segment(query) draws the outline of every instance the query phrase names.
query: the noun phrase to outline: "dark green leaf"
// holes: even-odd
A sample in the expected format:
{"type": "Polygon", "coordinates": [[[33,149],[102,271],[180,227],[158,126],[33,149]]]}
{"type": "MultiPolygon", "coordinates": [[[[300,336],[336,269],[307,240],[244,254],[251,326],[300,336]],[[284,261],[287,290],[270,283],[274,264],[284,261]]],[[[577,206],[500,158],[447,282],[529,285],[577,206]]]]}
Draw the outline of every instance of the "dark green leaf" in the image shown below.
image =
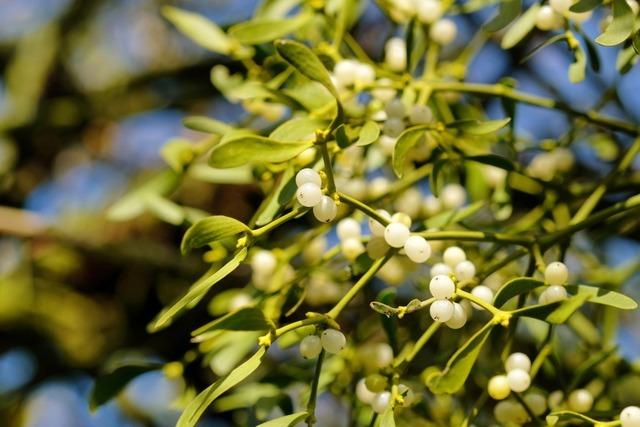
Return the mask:
{"type": "Polygon", "coordinates": [[[632,41],[632,46],[636,54],[640,55],[640,30],[638,30],[634,35],[632,41]]]}
{"type": "Polygon", "coordinates": [[[345,148],[352,144],[346,132],[345,126],[346,125],[342,124],[336,128],[335,133],[335,138],[337,143],[339,147],[344,148],[345,148]]]}
{"type": "Polygon", "coordinates": [[[503,37],[501,43],[501,47],[504,49],[509,49],[515,46],[531,32],[535,27],[536,19],[538,11],[540,8],[540,4],[534,3],[526,12],[511,25],[503,37]]]}
{"type": "Polygon", "coordinates": [[[465,157],[465,160],[477,162],[497,167],[504,170],[511,171],[515,170],[515,165],[511,161],[504,157],[492,154],[487,154],[485,155],[480,155],[465,157]]]}
{"type": "Polygon", "coordinates": [[[266,352],[265,347],[261,347],[253,356],[230,372],[228,375],[218,380],[195,397],[187,406],[177,422],[176,427],[194,427],[207,408],[222,394],[230,389],[245,379],[259,367],[266,352]]]}
{"type": "Polygon", "coordinates": [[[306,13],[302,13],[295,16],[280,19],[266,18],[257,18],[234,25],[228,31],[229,35],[237,39],[240,43],[252,45],[270,42],[296,31],[307,23],[313,15],[306,13]]]}
{"type": "Polygon", "coordinates": [[[498,14],[488,23],[484,27],[485,31],[494,32],[500,30],[510,24],[519,14],[521,9],[521,0],[503,0],[500,4],[498,14]]]}
{"type": "Polygon", "coordinates": [[[265,331],[270,329],[270,324],[260,309],[253,307],[246,307],[230,313],[204,325],[192,332],[192,336],[197,336],[211,331],[218,330],[253,331],[265,331]]]}
{"type": "Polygon", "coordinates": [[[192,225],[186,232],[181,243],[181,249],[184,254],[193,248],[197,248],[222,239],[234,236],[240,233],[249,231],[249,228],[243,223],[233,218],[218,215],[205,218],[192,225]]]}
{"type": "Polygon", "coordinates": [[[519,317],[529,317],[545,321],[552,324],[561,324],[566,322],[570,316],[574,313],[588,300],[589,296],[585,294],[572,296],[560,302],[556,302],[547,304],[539,304],[512,311],[512,315],[519,317]]]}
{"type": "Polygon", "coordinates": [[[183,125],[188,128],[192,130],[213,134],[220,135],[224,135],[234,129],[227,124],[214,119],[202,116],[191,116],[183,119],[183,125]]]}
{"type": "Polygon", "coordinates": [[[570,11],[578,13],[582,13],[587,12],[594,9],[602,4],[604,0],[580,0],[574,4],[570,7],[570,11]]]}
{"type": "Polygon", "coordinates": [[[375,142],[378,138],[380,134],[380,128],[378,124],[372,121],[367,121],[360,130],[358,139],[356,142],[356,146],[365,146],[375,142]]]}
{"type": "Polygon", "coordinates": [[[128,383],[138,376],[150,371],[159,369],[163,365],[155,363],[140,364],[121,366],[111,372],[97,377],[90,393],[90,407],[92,411],[96,409],[118,395],[125,387],[128,383]]]}
{"type": "Polygon", "coordinates": [[[406,156],[410,149],[416,145],[424,135],[425,130],[430,128],[427,126],[416,126],[407,129],[400,134],[395,145],[393,155],[393,169],[395,173],[399,178],[403,176],[406,156]]]}
{"type": "Polygon", "coordinates": [[[613,46],[622,43],[632,34],[634,21],[635,17],[632,10],[626,1],[627,0],[613,0],[613,19],[604,32],[595,39],[596,43],[605,46],[613,46]]]}
{"type": "Polygon", "coordinates": [[[432,392],[438,394],[446,393],[451,394],[457,392],[464,384],[483,346],[495,325],[491,322],[486,324],[461,347],[452,356],[447,363],[445,369],[432,375],[426,379],[427,385],[432,392]]]}
{"type": "Polygon", "coordinates": [[[512,298],[521,294],[529,292],[539,287],[544,286],[544,281],[539,280],[528,277],[519,277],[511,280],[504,284],[497,292],[494,298],[494,305],[499,308],[512,298]]]}
{"type": "Polygon", "coordinates": [[[162,14],[177,27],[180,31],[202,47],[217,53],[227,54],[231,52],[232,43],[225,33],[214,22],[199,14],[187,11],[170,6],[164,6],[162,9],[162,14]]]}
{"type": "Polygon", "coordinates": [[[605,305],[624,310],[635,310],[639,305],[631,298],[623,294],[603,288],[585,285],[569,285],[565,287],[569,293],[577,295],[584,294],[589,295],[589,302],[599,304],[605,305]]]}
{"type": "Polygon", "coordinates": [[[520,62],[521,64],[527,61],[537,53],[544,48],[567,38],[567,36],[565,33],[561,33],[554,36],[548,39],[536,47],[523,58],[520,62]]]}
{"type": "Polygon", "coordinates": [[[486,121],[471,119],[458,120],[458,121],[447,123],[445,127],[457,129],[465,133],[473,135],[483,135],[496,132],[508,124],[511,119],[507,117],[503,119],[486,121]]]}
{"type": "Polygon", "coordinates": [[[438,184],[439,182],[439,177],[442,170],[450,163],[448,158],[440,158],[434,163],[433,168],[429,177],[431,191],[436,197],[440,195],[439,194],[440,189],[438,184]]]}
{"type": "Polygon", "coordinates": [[[217,146],[212,150],[209,162],[211,166],[219,168],[229,168],[253,162],[268,162],[275,163],[287,161],[296,156],[306,149],[313,145],[311,141],[286,142],[273,140],[265,137],[245,134],[217,146]]]}
{"type": "Polygon", "coordinates": [[[172,322],[173,318],[189,306],[200,300],[209,290],[214,285],[236,269],[239,265],[247,256],[247,248],[245,247],[236,252],[233,258],[227,262],[224,266],[217,270],[211,269],[190,287],[186,294],[179,299],[172,305],[164,309],[151,323],[148,327],[149,332],[155,332],[168,326],[172,322]]]}
{"type": "Polygon", "coordinates": [[[291,427],[301,422],[308,416],[308,412],[298,412],[293,414],[284,416],[259,424],[257,427],[291,427]]]}

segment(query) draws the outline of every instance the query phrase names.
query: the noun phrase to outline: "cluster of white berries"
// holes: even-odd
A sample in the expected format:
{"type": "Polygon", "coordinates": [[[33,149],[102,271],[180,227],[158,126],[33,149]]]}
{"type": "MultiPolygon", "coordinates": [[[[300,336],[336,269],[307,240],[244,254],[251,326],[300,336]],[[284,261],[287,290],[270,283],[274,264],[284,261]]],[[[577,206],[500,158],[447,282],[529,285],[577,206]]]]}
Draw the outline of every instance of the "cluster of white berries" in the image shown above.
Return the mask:
{"type": "Polygon", "coordinates": [[[467,199],[466,189],[458,184],[452,183],[446,185],[442,188],[438,197],[431,195],[426,196],[423,202],[422,207],[424,212],[427,217],[430,217],[444,211],[458,209],[464,205],[467,199]]]}
{"type": "MultiPolygon", "coordinates": [[[[367,405],[370,405],[373,411],[378,414],[382,414],[392,403],[392,395],[390,391],[384,389],[387,385],[386,381],[371,381],[361,378],[356,386],[356,395],[361,402],[367,405]]],[[[402,399],[402,406],[407,407],[415,402],[415,396],[412,390],[406,384],[398,384],[398,392],[402,399]]],[[[372,379],[377,376],[371,376],[372,379]]]]}
{"type": "Polygon", "coordinates": [[[536,15],[536,26],[541,30],[546,31],[559,29],[563,27],[565,18],[578,23],[584,22],[590,18],[592,14],[591,11],[580,13],[570,11],[570,7],[577,1],[571,0],[550,0],[548,5],[541,6],[536,15]]]}
{"type": "Polygon", "coordinates": [[[355,85],[363,85],[372,84],[375,80],[375,70],[371,65],[352,59],[346,59],[337,62],[334,67],[333,72],[333,83],[339,88],[349,87],[355,85]]]}
{"type": "MultiPolygon", "coordinates": [[[[498,402],[494,408],[494,418],[500,423],[506,425],[523,425],[529,420],[529,416],[523,405],[514,399],[508,399],[498,402]]],[[[523,397],[524,402],[534,415],[539,416],[545,413],[547,409],[546,398],[541,393],[535,392],[527,392],[523,397]]]]}
{"type": "Polygon", "coordinates": [[[565,402],[563,391],[557,390],[549,394],[547,402],[550,409],[554,411],[557,411],[565,409],[580,413],[585,413],[591,410],[594,400],[592,393],[588,390],[583,388],[581,389],[572,390],[565,402]]]}
{"type": "Polygon", "coordinates": [[[315,170],[308,168],[304,168],[299,171],[296,176],[296,184],[297,186],[296,197],[299,203],[306,207],[312,207],[314,215],[320,222],[330,222],[337,216],[337,206],[334,200],[329,196],[323,195],[321,187],[322,181],[320,176],[315,170]]]}
{"type": "Polygon", "coordinates": [[[321,352],[324,349],[327,353],[336,354],[343,350],[346,345],[346,337],[342,332],[334,329],[327,329],[322,332],[320,336],[314,335],[308,335],[301,340],[299,348],[301,355],[306,359],[316,358],[321,352]]]}
{"type": "Polygon", "coordinates": [[[563,285],[567,283],[568,279],[568,270],[565,264],[561,262],[553,262],[548,264],[544,273],[545,282],[549,285],[539,296],[539,303],[544,304],[551,303],[563,300],[567,298],[567,291],[563,285]]]}
{"type": "Polygon", "coordinates": [[[458,329],[464,326],[467,320],[467,315],[463,305],[449,300],[455,295],[456,286],[452,279],[446,275],[437,275],[430,280],[429,289],[432,295],[436,300],[430,306],[430,315],[434,321],[444,323],[449,327],[453,329],[458,329]]]}
{"type": "MultiPolygon", "coordinates": [[[[276,257],[271,251],[265,249],[261,249],[253,253],[250,263],[252,270],[252,282],[255,287],[262,290],[267,290],[270,285],[278,267],[278,263],[276,257]]],[[[295,273],[290,265],[286,264],[283,268],[285,268],[283,275],[284,280],[292,279],[295,273]]]]}
{"type": "Polygon", "coordinates": [[[527,167],[527,172],[533,177],[546,181],[551,181],[554,177],[556,173],[564,173],[570,171],[574,163],[574,157],[572,152],[565,148],[556,148],[555,150],[548,152],[544,152],[537,155],[533,158],[527,167]]]}
{"type": "Polygon", "coordinates": [[[457,27],[453,21],[446,18],[441,18],[444,12],[441,1],[433,0],[394,0],[394,6],[403,17],[408,17],[414,15],[424,24],[430,25],[429,34],[432,40],[441,45],[446,45],[452,42],[455,38],[457,34],[457,27]]]}
{"type": "Polygon", "coordinates": [[[510,355],[505,362],[506,375],[497,375],[491,378],[488,384],[488,392],[491,397],[496,400],[502,400],[507,398],[512,391],[519,393],[526,391],[531,384],[531,378],[529,373],[531,368],[531,362],[528,356],[523,353],[516,352],[510,355]]]}

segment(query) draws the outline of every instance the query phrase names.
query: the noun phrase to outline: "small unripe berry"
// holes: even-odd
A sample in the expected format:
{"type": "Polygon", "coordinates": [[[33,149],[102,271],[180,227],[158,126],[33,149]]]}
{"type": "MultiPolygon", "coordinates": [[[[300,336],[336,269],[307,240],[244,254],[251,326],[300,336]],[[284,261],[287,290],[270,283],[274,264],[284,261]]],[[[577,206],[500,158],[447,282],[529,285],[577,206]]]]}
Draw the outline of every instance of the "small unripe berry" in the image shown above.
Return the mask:
{"type": "Polygon", "coordinates": [[[387,78],[380,78],[376,83],[375,88],[370,91],[374,99],[384,102],[387,102],[393,99],[396,95],[396,90],[392,86],[393,82],[387,78]]]}
{"type": "Polygon", "coordinates": [[[383,176],[378,176],[370,181],[368,185],[368,195],[372,198],[376,198],[384,194],[388,191],[390,187],[390,183],[388,179],[383,176]]]}
{"type": "Polygon", "coordinates": [[[385,61],[389,68],[394,71],[404,71],[407,65],[406,45],[404,39],[397,37],[389,39],[385,45],[385,61]]]}
{"type": "Polygon", "coordinates": [[[363,63],[358,63],[355,70],[355,82],[361,84],[372,84],[375,80],[375,71],[371,65],[363,63]]]}
{"type": "Polygon", "coordinates": [[[531,368],[531,362],[529,357],[525,354],[520,352],[516,352],[511,354],[507,359],[505,363],[505,369],[507,373],[514,369],[520,369],[529,372],[531,368]]]}
{"type": "Polygon", "coordinates": [[[356,70],[359,64],[358,61],[348,59],[337,62],[334,68],[333,73],[337,81],[340,86],[348,86],[353,84],[355,80],[356,76],[356,70]]]}
{"type": "Polygon", "coordinates": [[[373,361],[377,368],[381,369],[389,365],[393,360],[393,351],[392,347],[388,344],[384,343],[379,343],[374,346],[374,353],[372,356],[373,361]]]}
{"type": "Polygon", "coordinates": [[[561,409],[562,402],[564,398],[564,394],[561,390],[557,390],[551,393],[550,393],[547,399],[547,403],[550,410],[555,411],[561,409]]]}
{"type": "MultiPolygon", "coordinates": [[[[374,219],[369,217],[368,222],[369,228],[373,236],[380,237],[384,236],[385,226],[374,219]]],[[[392,216],[386,211],[381,209],[376,211],[380,216],[390,221],[392,216]]]]}
{"type": "Polygon", "coordinates": [[[329,196],[323,195],[319,203],[313,207],[313,212],[316,219],[321,222],[331,222],[336,217],[337,213],[337,206],[333,199],[329,196]]]}
{"type": "Polygon", "coordinates": [[[457,27],[454,21],[450,19],[445,18],[437,21],[432,25],[430,29],[429,34],[432,40],[441,45],[447,45],[453,42],[457,35],[457,27]]]}
{"type": "Polygon", "coordinates": [[[424,105],[414,105],[411,109],[409,117],[409,122],[414,125],[427,124],[433,122],[433,114],[431,110],[428,106],[424,105]]]}
{"type": "Polygon", "coordinates": [[[523,399],[526,404],[530,408],[534,415],[539,416],[545,413],[547,409],[547,405],[546,398],[542,394],[535,392],[529,392],[524,395],[523,399]]]}
{"type": "Polygon", "coordinates": [[[312,207],[320,203],[323,194],[321,188],[317,185],[313,183],[306,183],[297,188],[296,197],[300,204],[306,207],[312,207]]]}
{"type": "Polygon", "coordinates": [[[440,195],[440,199],[443,205],[447,209],[457,209],[461,207],[465,204],[466,200],[466,192],[464,188],[460,185],[456,184],[448,184],[441,189],[440,195]]]}
{"type": "Polygon", "coordinates": [[[257,274],[263,276],[271,276],[275,271],[277,264],[276,258],[271,251],[265,250],[260,250],[254,253],[251,259],[251,266],[253,271],[257,274]]]}
{"type": "Polygon", "coordinates": [[[546,268],[544,274],[545,282],[551,285],[562,285],[566,283],[568,279],[568,270],[565,264],[561,262],[551,262],[546,268]]]}
{"type": "Polygon", "coordinates": [[[410,235],[409,229],[406,225],[401,223],[394,222],[386,226],[385,231],[384,238],[388,245],[392,247],[397,248],[403,247],[410,235]]]}
{"type": "Polygon", "coordinates": [[[509,400],[504,400],[497,403],[494,409],[493,413],[496,420],[500,423],[506,425],[513,422],[514,415],[517,410],[515,403],[509,400]]]}
{"type": "Polygon", "coordinates": [[[546,303],[551,303],[567,299],[567,293],[566,289],[562,286],[558,285],[549,286],[545,291],[544,291],[546,303]]]}
{"type": "Polygon", "coordinates": [[[466,260],[461,262],[456,265],[454,270],[456,278],[460,281],[472,279],[475,275],[476,271],[475,265],[470,261],[466,260]]]}
{"type": "Polygon", "coordinates": [[[456,246],[451,246],[446,249],[443,254],[443,262],[453,269],[460,263],[466,260],[466,254],[463,249],[456,246]]]}
{"type": "Polygon", "coordinates": [[[452,316],[446,323],[447,326],[452,329],[460,329],[466,324],[467,320],[467,316],[465,311],[461,304],[454,302],[453,305],[454,307],[452,316]]]}
{"type": "Polygon", "coordinates": [[[488,387],[488,392],[491,397],[496,400],[502,400],[508,397],[511,391],[508,380],[506,375],[496,375],[489,380],[488,387]]]}
{"type": "Polygon", "coordinates": [[[346,338],[343,333],[337,330],[333,329],[327,329],[321,333],[321,342],[322,346],[326,352],[334,354],[338,353],[345,347],[346,343],[346,338]]]}
{"type": "Polygon", "coordinates": [[[395,138],[399,136],[405,129],[405,125],[402,119],[393,117],[386,119],[382,130],[384,134],[395,138]]]}
{"type": "Polygon", "coordinates": [[[306,359],[310,359],[315,358],[319,355],[322,349],[321,341],[319,337],[315,335],[308,335],[301,340],[300,345],[300,352],[302,356],[306,359]]]}
{"type": "Polygon", "coordinates": [[[404,104],[401,99],[394,99],[390,101],[385,105],[385,111],[387,115],[387,118],[397,118],[401,119],[405,117],[406,112],[404,104]]]}
{"type": "Polygon", "coordinates": [[[433,195],[427,195],[424,199],[422,205],[422,209],[425,216],[430,217],[435,215],[442,211],[442,205],[439,199],[433,195]]]}
{"type": "Polygon", "coordinates": [[[410,228],[412,224],[411,217],[408,215],[402,212],[397,212],[391,216],[391,222],[399,223],[403,224],[408,228],[410,228]]]}
{"type": "Polygon", "coordinates": [[[318,236],[305,245],[302,251],[302,257],[305,263],[310,264],[315,263],[325,252],[327,248],[327,242],[324,236],[318,236]]]}
{"type": "Polygon", "coordinates": [[[439,299],[430,304],[430,315],[434,321],[443,323],[448,321],[452,318],[454,310],[454,306],[452,302],[448,300],[443,299],[439,299]]]}
{"type": "Polygon", "coordinates": [[[359,223],[355,219],[351,218],[345,218],[338,222],[337,229],[337,233],[339,240],[343,241],[349,238],[361,238],[361,228],[359,223]]]}
{"type": "Polygon", "coordinates": [[[430,280],[429,289],[433,297],[437,299],[449,299],[454,295],[456,288],[454,283],[450,277],[445,275],[437,275],[430,280]]]}
{"type": "MultiPolygon", "coordinates": [[[[493,292],[488,286],[480,285],[473,288],[471,292],[474,296],[488,303],[493,303],[493,292]]],[[[483,307],[475,303],[471,303],[472,307],[478,310],[484,310],[483,307]]]]}
{"type": "Polygon", "coordinates": [[[452,268],[447,265],[443,263],[436,263],[431,267],[430,274],[432,278],[433,278],[439,275],[443,275],[448,276],[452,273],[452,268]]]}
{"type": "Polygon", "coordinates": [[[361,402],[365,404],[370,405],[373,401],[377,393],[374,393],[367,388],[366,383],[364,377],[358,381],[356,388],[356,395],[361,402]]]}
{"type": "Polygon", "coordinates": [[[316,185],[320,187],[322,182],[320,175],[314,170],[310,168],[302,168],[296,175],[295,179],[297,187],[299,187],[307,183],[311,183],[316,185]]]}
{"type": "Polygon", "coordinates": [[[509,384],[510,389],[515,392],[523,392],[528,389],[531,383],[531,378],[527,371],[519,368],[515,368],[510,370],[507,375],[507,379],[509,384]]]}
{"type": "Polygon", "coordinates": [[[365,248],[359,238],[348,238],[341,242],[341,247],[343,254],[348,260],[353,261],[361,254],[365,252],[365,248]]]}
{"type": "Polygon", "coordinates": [[[640,427],[640,407],[634,406],[628,406],[621,411],[620,416],[621,427],[640,427]]]}
{"type": "Polygon", "coordinates": [[[416,263],[423,263],[430,257],[431,253],[431,249],[429,244],[423,237],[419,236],[410,236],[406,241],[404,245],[404,249],[407,256],[412,261],[416,263]]]}
{"type": "Polygon", "coordinates": [[[376,394],[384,391],[388,384],[388,379],[380,374],[371,374],[366,377],[365,382],[366,385],[369,390],[376,394]]]}
{"type": "Polygon", "coordinates": [[[429,24],[434,22],[442,16],[442,7],[440,2],[436,0],[420,0],[416,2],[416,9],[417,15],[421,22],[429,24]]]}
{"type": "Polygon", "coordinates": [[[593,403],[593,396],[588,390],[584,389],[577,389],[570,393],[568,399],[568,403],[570,410],[581,413],[587,412],[591,410],[593,403]]]}
{"type": "Polygon", "coordinates": [[[374,399],[371,405],[374,412],[381,414],[386,410],[389,406],[391,402],[391,393],[388,391],[384,391],[377,394],[374,399]]]}
{"type": "Polygon", "coordinates": [[[535,23],[537,28],[543,31],[546,31],[558,29],[563,25],[563,17],[554,10],[551,6],[547,5],[541,6],[536,15],[536,19],[535,23]]]}

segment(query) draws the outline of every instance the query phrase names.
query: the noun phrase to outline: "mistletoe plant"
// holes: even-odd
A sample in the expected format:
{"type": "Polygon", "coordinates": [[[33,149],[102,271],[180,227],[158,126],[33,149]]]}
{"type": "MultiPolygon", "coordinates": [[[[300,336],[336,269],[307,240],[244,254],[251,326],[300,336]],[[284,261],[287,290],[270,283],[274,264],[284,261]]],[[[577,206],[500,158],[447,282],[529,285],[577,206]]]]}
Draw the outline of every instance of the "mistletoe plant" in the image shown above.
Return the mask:
{"type": "MultiPolygon", "coordinates": [[[[350,425],[379,426],[557,425],[640,426],[638,371],[617,353],[616,333],[621,312],[638,308],[636,302],[618,291],[637,270],[638,263],[613,270],[602,263],[598,246],[604,238],[629,233],[638,226],[640,196],[631,166],[640,148],[639,126],[592,111],[579,111],[562,102],[518,91],[513,80],[492,84],[465,83],[466,66],[493,31],[507,50],[535,29],[559,31],[544,45],[565,40],[575,59],[569,70],[572,82],[583,79],[588,56],[596,68],[595,51],[579,26],[590,10],[613,11],[596,42],[605,45],[628,44],[620,53],[625,68],[637,61],[636,0],[614,0],[604,6],[601,0],[550,0],[549,5],[535,3],[520,15],[520,0],[503,0],[496,15],[464,49],[445,49],[456,37],[456,21],[443,16],[471,12],[490,3],[482,1],[462,4],[435,0],[379,0],[379,4],[396,29],[385,45],[382,61],[372,60],[351,33],[366,3],[357,0],[301,1],[264,1],[252,19],[224,30],[200,15],[167,6],[164,15],[201,46],[229,58],[237,73],[217,64],[210,73],[213,84],[230,101],[242,104],[249,116],[236,126],[205,117],[187,117],[185,126],[209,135],[196,144],[180,139],[170,141],[161,152],[171,169],[152,178],[112,207],[110,217],[124,221],[148,210],[171,224],[187,226],[181,248],[184,253],[202,248],[210,269],[148,326],[151,333],[167,327],[180,315],[207,300],[213,320],[192,331],[203,361],[219,377],[205,389],[189,396],[178,427],[194,426],[210,407],[217,412],[232,412],[237,424],[277,427],[336,423],[316,410],[319,395],[328,391],[347,411],[350,425]],[[179,205],[168,198],[186,178],[219,183],[252,182],[265,194],[254,215],[246,222],[179,205]],[[573,125],[568,134],[538,143],[514,132],[518,103],[561,111],[573,125]],[[611,147],[610,172],[596,180],[575,161],[571,144],[578,139],[611,147]],[[506,118],[487,120],[480,100],[500,97],[506,118]],[[216,293],[216,285],[234,272],[236,287],[216,293]]],[[[93,394],[94,404],[102,403],[118,391],[100,379],[93,394]]],[[[191,352],[178,366],[198,361],[191,352]]]]}

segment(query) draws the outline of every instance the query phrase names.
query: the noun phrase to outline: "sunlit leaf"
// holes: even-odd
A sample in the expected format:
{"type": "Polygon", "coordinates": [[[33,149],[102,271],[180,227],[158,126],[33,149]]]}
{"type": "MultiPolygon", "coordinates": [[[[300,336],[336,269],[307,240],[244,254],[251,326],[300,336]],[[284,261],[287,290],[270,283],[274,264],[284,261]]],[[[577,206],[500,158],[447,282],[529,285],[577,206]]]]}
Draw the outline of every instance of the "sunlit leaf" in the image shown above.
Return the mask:
{"type": "Polygon", "coordinates": [[[534,3],[526,12],[511,25],[503,37],[501,43],[501,47],[504,49],[509,49],[516,45],[530,33],[535,27],[535,25],[537,14],[540,8],[540,4],[534,3]]]}
{"type": "Polygon", "coordinates": [[[312,15],[307,13],[302,13],[293,17],[281,18],[257,18],[234,25],[228,31],[229,35],[237,39],[240,43],[252,45],[270,42],[296,31],[309,21],[312,15]]]}
{"type": "Polygon", "coordinates": [[[585,294],[589,295],[589,302],[608,306],[624,310],[635,310],[639,305],[631,298],[618,292],[594,286],[582,285],[567,285],[566,288],[569,293],[574,295],[585,294]]]}
{"type": "Polygon", "coordinates": [[[549,426],[555,426],[558,422],[567,421],[585,421],[591,424],[599,426],[600,422],[583,414],[571,411],[566,410],[564,411],[553,412],[546,416],[546,421],[549,426]]]}
{"type": "Polygon", "coordinates": [[[626,0],[613,0],[613,20],[607,27],[603,33],[598,36],[595,40],[598,44],[605,46],[613,46],[622,43],[631,36],[635,17],[633,12],[626,0]]]}
{"type": "Polygon", "coordinates": [[[370,144],[376,141],[380,134],[380,128],[378,124],[372,121],[367,121],[360,130],[358,138],[356,142],[356,146],[365,146],[370,144]]]}
{"type": "Polygon", "coordinates": [[[259,309],[254,307],[246,307],[230,313],[204,325],[191,333],[194,337],[211,331],[218,330],[253,331],[265,331],[270,328],[270,324],[265,317],[263,312],[259,309]]]}
{"type": "Polygon", "coordinates": [[[572,49],[574,57],[573,63],[569,66],[568,73],[569,80],[573,83],[577,83],[583,81],[585,77],[586,72],[587,58],[585,53],[582,47],[577,43],[573,49],[572,49]]]}
{"type": "Polygon", "coordinates": [[[291,427],[302,421],[308,416],[308,412],[298,412],[293,414],[284,416],[259,424],[257,427],[291,427]]]}
{"type": "Polygon", "coordinates": [[[384,411],[380,417],[379,427],[394,427],[396,426],[393,409],[391,406],[384,411]]]}
{"type": "Polygon", "coordinates": [[[240,233],[249,231],[249,228],[243,223],[233,218],[218,215],[205,218],[192,225],[186,232],[181,243],[181,249],[184,254],[194,248],[201,247],[205,245],[225,238],[232,237],[240,233]]]}
{"type": "Polygon", "coordinates": [[[174,225],[179,225],[183,223],[185,218],[185,211],[181,206],[166,198],[155,194],[151,194],[145,198],[147,209],[161,220],[174,225]]]}
{"type": "Polygon", "coordinates": [[[227,54],[231,52],[232,42],[220,27],[217,26],[214,22],[199,14],[170,6],[163,6],[162,11],[163,15],[170,21],[183,33],[188,37],[201,46],[211,51],[223,54],[227,54]]]}
{"type": "Polygon", "coordinates": [[[430,218],[425,221],[427,228],[440,228],[444,226],[458,223],[470,217],[476,213],[486,205],[486,201],[481,200],[457,210],[444,212],[438,214],[430,218]]]}
{"type": "Polygon", "coordinates": [[[315,131],[323,129],[326,125],[326,121],[308,117],[295,117],[283,123],[273,130],[269,136],[270,139],[286,142],[294,142],[304,140],[313,140],[315,137],[315,131]]]}
{"type": "Polygon", "coordinates": [[[511,118],[504,118],[504,119],[485,121],[470,119],[459,120],[454,122],[447,123],[445,127],[456,129],[468,134],[475,135],[484,135],[496,132],[507,125],[511,120],[511,118]]]}
{"type": "Polygon", "coordinates": [[[291,142],[277,141],[266,137],[255,135],[241,135],[225,143],[216,146],[212,151],[209,160],[209,164],[214,167],[221,168],[227,168],[239,166],[249,163],[256,162],[262,163],[267,162],[277,163],[289,160],[313,145],[311,141],[301,141],[291,142]]]}
{"type": "Polygon", "coordinates": [[[223,135],[231,131],[233,127],[227,124],[217,120],[208,117],[200,116],[191,116],[183,119],[183,125],[188,128],[192,130],[213,134],[219,135],[223,135]]]}
{"type": "Polygon", "coordinates": [[[168,142],[162,147],[160,152],[162,157],[169,166],[175,171],[179,173],[194,159],[193,144],[187,140],[183,139],[173,139],[168,142]]]}
{"type": "Polygon", "coordinates": [[[501,1],[498,13],[493,19],[484,26],[485,31],[494,32],[500,30],[510,24],[519,14],[521,9],[521,0],[504,0],[501,1]]]}
{"type": "Polygon", "coordinates": [[[430,128],[426,126],[416,126],[407,129],[400,134],[394,147],[392,163],[394,171],[397,177],[402,177],[404,173],[405,159],[407,154],[421,139],[424,135],[425,131],[430,128]]]}

